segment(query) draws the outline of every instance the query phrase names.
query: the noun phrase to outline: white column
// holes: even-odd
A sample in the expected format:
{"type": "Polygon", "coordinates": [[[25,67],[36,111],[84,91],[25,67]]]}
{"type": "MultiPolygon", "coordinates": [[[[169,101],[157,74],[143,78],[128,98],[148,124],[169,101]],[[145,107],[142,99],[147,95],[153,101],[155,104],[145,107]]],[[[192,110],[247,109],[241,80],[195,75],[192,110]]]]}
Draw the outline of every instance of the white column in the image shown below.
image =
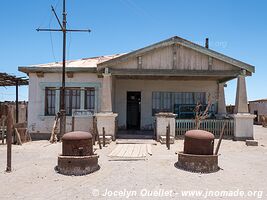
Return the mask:
{"type": "Polygon", "coordinates": [[[246,90],[245,76],[241,74],[238,78],[237,82],[236,101],[235,106],[234,125],[234,136],[236,140],[254,139],[253,126],[253,120],[255,117],[255,115],[251,115],[248,111],[247,91],[246,90]]]}
{"type": "Polygon", "coordinates": [[[245,77],[244,75],[240,75],[239,77],[238,75],[237,86],[236,94],[235,109],[235,114],[238,113],[248,113],[248,106],[247,95],[246,86],[245,77]]]}
{"type": "Polygon", "coordinates": [[[103,74],[102,86],[101,105],[101,111],[100,113],[96,113],[95,115],[97,119],[97,127],[100,137],[102,137],[103,133],[103,128],[105,128],[105,132],[106,136],[111,136],[113,140],[116,138],[115,132],[116,130],[116,120],[117,114],[112,112],[112,77],[107,68],[106,68],[104,73],[103,74]]]}
{"type": "Polygon", "coordinates": [[[112,78],[111,73],[108,73],[108,70],[105,70],[105,73],[103,73],[102,89],[101,104],[101,112],[107,113],[112,112],[112,78]]]}
{"type": "Polygon", "coordinates": [[[218,83],[218,115],[223,116],[227,115],[226,114],[226,110],[225,95],[224,89],[225,83],[218,83]]]}

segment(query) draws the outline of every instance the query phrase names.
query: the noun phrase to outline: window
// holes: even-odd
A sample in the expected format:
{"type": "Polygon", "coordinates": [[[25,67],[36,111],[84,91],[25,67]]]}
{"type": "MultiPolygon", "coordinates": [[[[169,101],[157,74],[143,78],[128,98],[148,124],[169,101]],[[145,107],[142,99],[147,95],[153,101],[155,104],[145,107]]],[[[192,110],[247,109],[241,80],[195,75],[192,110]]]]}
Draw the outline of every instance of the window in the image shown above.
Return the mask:
{"type": "Polygon", "coordinates": [[[180,106],[189,105],[194,108],[197,103],[200,102],[201,104],[205,104],[206,102],[206,93],[204,92],[153,92],[152,95],[152,114],[155,115],[155,113],[162,112],[173,112],[177,114],[180,110],[181,109],[179,108],[184,109],[184,108],[180,106]]]}
{"type": "Polygon", "coordinates": [[[153,92],[152,95],[152,110],[153,116],[155,113],[162,112],[172,112],[172,96],[173,96],[171,92],[153,92]]]}
{"type": "Polygon", "coordinates": [[[56,100],[55,102],[56,96],[56,88],[45,88],[45,115],[55,115],[55,104],[56,100]]]}
{"type": "MultiPolygon", "coordinates": [[[[65,111],[67,116],[71,116],[73,114],[72,111],[75,110],[84,109],[92,111],[95,111],[95,88],[91,87],[86,88],[82,89],[78,87],[68,87],[70,88],[65,88],[65,111]],[[81,99],[81,91],[84,91],[84,95],[81,99]],[[84,106],[81,106],[81,102],[83,103],[84,101],[84,106]]],[[[45,115],[50,116],[55,116],[57,111],[56,108],[58,105],[60,108],[60,96],[59,94],[57,98],[56,95],[56,91],[60,92],[60,89],[55,87],[48,87],[46,88],[45,89],[45,115]]]]}
{"type": "Polygon", "coordinates": [[[80,88],[72,88],[70,89],[66,88],[65,91],[65,105],[66,115],[72,115],[72,109],[80,109],[80,97],[81,95],[80,88]]]}
{"type": "Polygon", "coordinates": [[[85,109],[87,109],[94,110],[95,108],[95,89],[93,88],[85,88],[85,109]]]}

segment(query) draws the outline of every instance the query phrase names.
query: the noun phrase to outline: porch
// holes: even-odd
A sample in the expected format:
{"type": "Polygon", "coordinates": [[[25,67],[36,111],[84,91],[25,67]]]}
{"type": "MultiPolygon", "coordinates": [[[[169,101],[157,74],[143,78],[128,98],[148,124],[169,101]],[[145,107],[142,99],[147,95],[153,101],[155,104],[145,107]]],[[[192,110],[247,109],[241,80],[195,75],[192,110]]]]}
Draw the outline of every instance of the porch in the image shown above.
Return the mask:
{"type": "MultiPolygon", "coordinates": [[[[253,116],[248,116],[247,97],[245,77],[251,75],[254,71],[254,67],[245,63],[221,54],[178,37],[175,37],[170,39],[129,53],[107,61],[98,64],[97,67],[98,76],[102,78],[102,90],[101,113],[115,113],[118,120],[118,128],[122,130],[127,130],[132,129],[144,131],[145,130],[153,130],[153,120],[156,113],[162,112],[175,113],[182,119],[194,119],[194,107],[200,102],[204,106],[211,102],[212,105],[209,111],[212,115],[208,118],[215,119],[225,119],[226,111],[224,88],[228,80],[238,79],[236,94],[236,115],[229,125],[229,135],[233,135],[233,132],[240,134],[234,137],[245,138],[252,138],[253,132],[251,128],[250,122],[253,116]]],[[[177,131],[181,135],[188,129],[194,126],[193,120],[175,122],[173,117],[171,128],[171,136],[175,137],[177,131]]],[[[222,122],[218,121],[209,121],[202,124],[203,128],[210,130],[217,135],[222,122]]],[[[165,135],[166,127],[168,120],[163,119],[164,123],[161,126],[160,135],[165,135]]]]}

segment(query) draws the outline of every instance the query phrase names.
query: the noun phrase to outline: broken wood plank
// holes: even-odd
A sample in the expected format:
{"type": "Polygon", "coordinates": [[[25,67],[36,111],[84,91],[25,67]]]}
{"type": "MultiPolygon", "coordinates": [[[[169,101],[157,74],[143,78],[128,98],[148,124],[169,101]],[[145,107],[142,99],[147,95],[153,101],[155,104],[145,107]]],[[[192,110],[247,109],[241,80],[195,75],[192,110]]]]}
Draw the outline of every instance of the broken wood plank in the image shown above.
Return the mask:
{"type": "Polygon", "coordinates": [[[58,140],[56,131],[60,117],[59,118],[59,113],[57,113],[55,117],[55,119],[52,130],[50,140],[49,139],[50,143],[56,143],[57,141],[58,140]]]}
{"type": "Polygon", "coordinates": [[[128,145],[126,144],[124,145],[123,146],[123,147],[119,153],[116,155],[119,157],[123,157],[126,152],[126,151],[128,147],[128,145]]]}
{"type": "Polygon", "coordinates": [[[134,149],[132,153],[131,157],[138,157],[141,147],[141,144],[135,144],[134,149]]]}
{"type": "Polygon", "coordinates": [[[121,150],[123,146],[124,145],[118,145],[114,148],[116,149],[111,150],[113,151],[107,156],[114,156],[118,154],[121,150]]]}
{"type": "Polygon", "coordinates": [[[20,135],[17,128],[15,128],[15,132],[17,139],[17,143],[18,145],[22,145],[22,143],[20,135]]]}
{"type": "Polygon", "coordinates": [[[146,145],[141,145],[140,151],[138,157],[145,157],[146,155],[146,145]],[[145,152],[145,153],[144,154],[144,152],[145,152]]]}
{"type": "Polygon", "coordinates": [[[136,145],[132,144],[128,144],[127,146],[128,146],[127,150],[124,156],[125,157],[131,157],[132,153],[133,153],[134,147],[136,145]]]}

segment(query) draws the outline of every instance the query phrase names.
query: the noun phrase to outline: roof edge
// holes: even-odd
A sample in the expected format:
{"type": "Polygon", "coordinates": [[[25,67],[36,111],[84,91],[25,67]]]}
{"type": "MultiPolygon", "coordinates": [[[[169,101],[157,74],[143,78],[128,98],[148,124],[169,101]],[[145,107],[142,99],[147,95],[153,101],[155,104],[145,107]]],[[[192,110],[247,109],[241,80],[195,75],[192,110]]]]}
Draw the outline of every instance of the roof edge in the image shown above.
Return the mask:
{"type": "MultiPolygon", "coordinates": [[[[33,66],[29,67],[25,66],[20,66],[19,65],[18,70],[25,73],[33,73],[40,72],[53,73],[62,72],[62,67],[43,67],[33,66]]],[[[90,72],[95,73],[97,72],[96,67],[66,67],[66,72],[90,72]]]]}

